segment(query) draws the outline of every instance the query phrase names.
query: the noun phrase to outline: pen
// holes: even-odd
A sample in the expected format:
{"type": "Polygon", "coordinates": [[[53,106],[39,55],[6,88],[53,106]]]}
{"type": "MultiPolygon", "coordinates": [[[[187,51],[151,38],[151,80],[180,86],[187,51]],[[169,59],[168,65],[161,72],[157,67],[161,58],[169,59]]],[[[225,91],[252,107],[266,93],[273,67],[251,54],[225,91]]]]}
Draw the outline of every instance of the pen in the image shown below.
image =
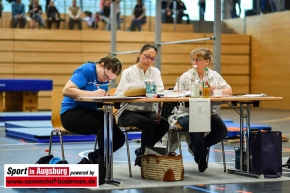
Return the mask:
{"type": "MultiPolygon", "coordinates": [[[[98,84],[94,84],[97,86],[98,90],[100,90],[101,89],[98,84]]],[[[107,96],[107,93],[104,95],[107,96]]]]}

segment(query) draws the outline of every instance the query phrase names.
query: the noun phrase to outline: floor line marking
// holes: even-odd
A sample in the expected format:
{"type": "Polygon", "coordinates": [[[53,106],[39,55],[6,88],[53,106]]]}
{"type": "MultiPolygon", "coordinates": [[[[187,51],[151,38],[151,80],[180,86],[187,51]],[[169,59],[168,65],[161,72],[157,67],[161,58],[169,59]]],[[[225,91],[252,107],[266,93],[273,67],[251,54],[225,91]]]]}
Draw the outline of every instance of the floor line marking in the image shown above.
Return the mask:
{"type": "Polygon", "coordinates": [[[201,191],[211,193],[219,193],[214,191],[204,189],[194,186],[184,186],[184,188],[189,188],[201,191]]]}

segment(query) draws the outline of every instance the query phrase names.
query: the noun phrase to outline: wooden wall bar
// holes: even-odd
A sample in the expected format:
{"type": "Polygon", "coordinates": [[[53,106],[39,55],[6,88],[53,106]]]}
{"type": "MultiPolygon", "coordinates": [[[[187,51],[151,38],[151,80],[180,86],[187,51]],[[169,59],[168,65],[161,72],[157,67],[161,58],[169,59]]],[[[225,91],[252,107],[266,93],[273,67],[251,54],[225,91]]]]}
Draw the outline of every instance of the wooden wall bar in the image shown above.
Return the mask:
{"type": "MultiPolygon", "coordinates": [[[[264,93],[270,96],[280,96],[284,97],[284,102],[265,102],[260,104],[262,108],[290,110],[290,87],[290,83],[288,79],[290,72],[289,64],[290,66],[289,55],[290,45],[289,41],[290,21],[290,12],[276,12],[274,13],[255,16],[251,16],[246,19],[246,25],[245,27],[247,35],[251,36],[250,67],[250,93],[264,93]]],[[[229,19],[224,22],[238,33],[243,33],[244,23],[243,19],[229,19]]]]}
{"type": "MultiPolygon", "coordinates": [[[[0,29],[1,36],[0,37],[0,78],[35,78],[52,79],[54,88],[62,88],[69,79],[73,71],[79,66],[89,60],[96,61],[110,52],[110,32],[102,31],[74,31],[60,30],[56,32],[51,30],[9,29],[0,29]]],[[[222,44],[221,49],[221,73],[233,88],[235,94],[244,94],[249,92],[249,63],[250,37],[246,35],[222,35],[221,40],[222,44]]],[[[162,54],[161,59],[161,67],[162,77],[166,88],[173,87],[175,83],[176,78],[191,67],[189,54],[192,49],[199,47],[213,47],[213,41],[203,41],[203,42],[173,45],[164,45],[161,50],[162,54]]],[[[150,32],[138,33],[117,31],[117,51],[139,50],[146,43],[154,43],[154,33],[150,32]]],[[[164,32],[162,35],[162,41],[173,41],[209,37],[213,34],[175,33],[170,33],[164,32]]],[[[39,94],[39,110],[49,110],[51,105],[51,93],[47,91],[41,91],[39,94]]],[[[123,69],[127,68],[135,63],[137,54],[118,55],[124,65],[123,69]]]]}

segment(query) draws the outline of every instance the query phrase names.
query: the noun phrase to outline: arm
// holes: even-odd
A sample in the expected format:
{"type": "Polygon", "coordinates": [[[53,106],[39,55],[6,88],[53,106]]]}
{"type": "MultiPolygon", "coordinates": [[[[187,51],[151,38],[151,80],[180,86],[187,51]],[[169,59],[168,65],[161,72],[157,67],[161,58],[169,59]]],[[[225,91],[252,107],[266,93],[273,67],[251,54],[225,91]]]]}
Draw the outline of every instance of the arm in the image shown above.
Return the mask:
{"type": "MultiPolygon", "coordinates": [[[[182,74],[179,79],[179,90],[182,91],[190,90],[190,88],[188,84],[191,78],[187,76],[189,75],[186,74],[186,72],[182,74]]],[[[176,91],[178,91],[178,83],[177,81],[173,90],[176,91]]]]}
{"type": "Polygon", "coordinates": [[[219,73],[216,73],[215,75],[217,79],[217,82],[218,84],[216,88],[212,88],[215,89],[221,89],[222,91],[222,95],[232,95],[232,89],[230,85],[225,81],[219,73]]]}
{"type": "Polygon", "coordinates": [[[129,73],[128,75],[127,70],[124,70],[122,73],[120,81],[116,90],[114,94],[115,95],[119,95],[123,94],[123,90],[124,90],[126,84],[129,83],[130,78],[129,77],[129,73]]]}
{"type": "Polygon", "coordinates": [[[184,3],[182,1],[183,6],[183,10],[187,10],[187,9],[184,3]]]}
{"type": "Polygon", "coordinates": [[[69,17],[73,19],[74,17],[72,14],[71,9],[69,7],[68,13],[69,17]]]}
{"type": "Polygon", "coordinates": [[[48,16],[50,16],[52,11],[50,5],[47,9],[46,16],[47,14],[47,19],[51,17],[48,16]]]}
{"type": "Polygon", "coordinates": [[[158,71],[157,78],[154,80],[157,88],[157,92],[163,92],[164,90],[164,85],[162,80],[160,71],[156,68],[158,71]]]}
{"type": "Polygon", "coordinates": [[[68,97],[71,98],[76,98],[84,96],[92,97],[105,96],[106,96],[106,92],[104,90],[100,89],[94,91],[82,90],[79,88],[81,84],[82,85],[86,84],[86,82],[82,83],[82,80],[81,83],[76,83],[80,85],[77,86],[72,80],[74,76],[73,75],[72,79],[67,82],[63,89],[63,95],[68,97]]]}
{"type": "Polygon", "coordinates": [[[33,5],[29,5],[29,13],[32,14],[34,12],[33,5]]]}
{"type": "Polygon", "coordinates": [[[222,95],[232,95],[232,88],[230,87],[228,88],[226,88],[222,89],[222,95]]]}
{"type": "Polygon", "coordinates": [[[146,10],[146,8],[144,4],[143,6],[143,13],[136,19],[140,19],[139,20],[143,18],[145,16],[146,10]]]}
{"type": "Polygon", "coordinates": [[[57,8],[55,6],[56,18],[60,18],[60,14],[57,8]]]}
{"type": "Polygon", "coordinates": [[[15,17],[13,16],[17,15],[15,11],[15,7],[13,2],[12,4],[12,16],[15,17]]]}
{"type": "Polygon", "coordinates": [[[41,5],[38,5],[38,13],[40,14],[44,13],[42,11],[42,9],[41,5]]]}
{"type": "Polygon", "coordinates": [[[23,11],[21,15],[23,16],[21,17],[25,17],[25,7],[23,3],[22,6],[23,8],[22,9],[23,11]]]}
{"type": "Polygon", "coordinates": [[[81,10],[80,7],[76,16],[76,18],[79,18],[81,14],[81,10]]]}

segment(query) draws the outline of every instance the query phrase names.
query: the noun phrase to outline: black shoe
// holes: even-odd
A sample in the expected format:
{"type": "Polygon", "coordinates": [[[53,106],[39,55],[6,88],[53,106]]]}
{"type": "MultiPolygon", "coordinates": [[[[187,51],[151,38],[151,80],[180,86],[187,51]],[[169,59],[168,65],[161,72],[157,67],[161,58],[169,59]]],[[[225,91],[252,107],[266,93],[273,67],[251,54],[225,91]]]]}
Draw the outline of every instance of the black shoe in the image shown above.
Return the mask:
{"type": "Polygon", "coordinates": [[[137,166],[141,167],[141,161],[142,155],[136,157],[134,166],[137,166]]]}
{"type": "Polygon", "coordinates": [[[138,147],[135,151],[136,158],[137,157],[141,155],[143,155],[143,153],[141,149],[141,146],[139,149],[138,147]]]}
{"type": "Polygon", "coordinates": [[[96,164],[96,160],[100,157],[97,149],[96,151],[88,153],[88,159],[91,163],[96,164]]]}
{"type": "Polygon", "coordinates": [[[135,160],[135,164],[133,165],[141,167],[141,158],[143,154],[142,149],[141,151],[141,146],[139,149],[138,147],[135,151],[136,159],[135,160]]]}
{"type": "Polygon", "coordinates": [[[199,159],[198,166],[199,172],[204,172],[206,170],[207,166],[207,162],[206,158],[202,159],[199,159]]]}

